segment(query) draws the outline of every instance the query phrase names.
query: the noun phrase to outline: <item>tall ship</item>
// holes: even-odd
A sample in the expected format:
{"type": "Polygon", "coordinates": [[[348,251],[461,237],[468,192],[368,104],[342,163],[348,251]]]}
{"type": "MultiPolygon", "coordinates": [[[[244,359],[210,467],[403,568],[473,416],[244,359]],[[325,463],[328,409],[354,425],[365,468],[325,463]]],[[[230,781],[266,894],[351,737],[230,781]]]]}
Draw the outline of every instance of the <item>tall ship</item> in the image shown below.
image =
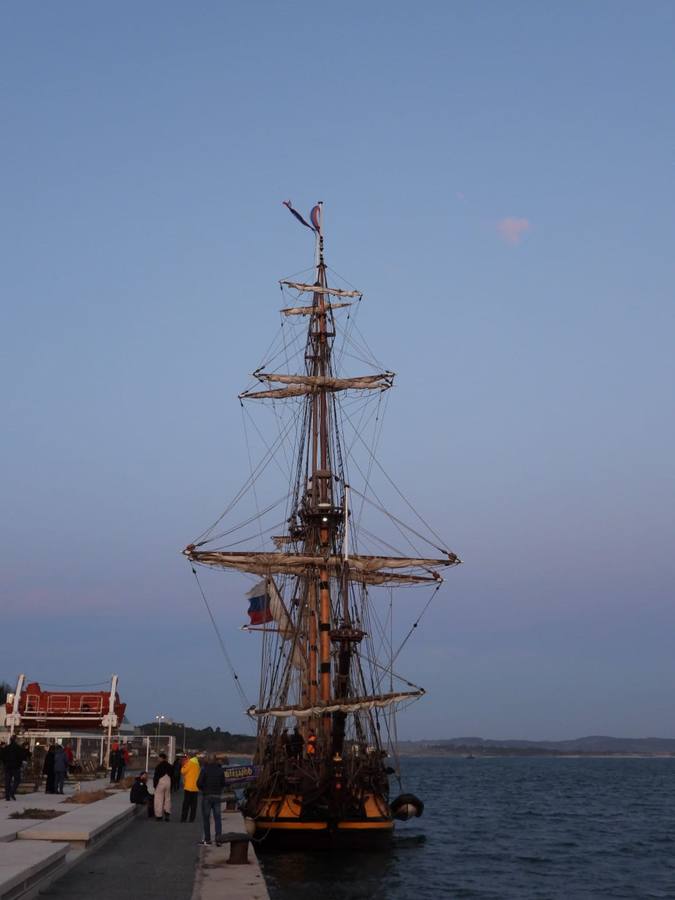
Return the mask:
{"type": "Polygon", "coordinates": [[[246,427],[257,431],[265,451],[257,462],[251,458],[249,476],[224,513],[183,551],[199,581],[197,567],[209,567],[252,575],[247,630],[257,632],[262,646],[258,700],[247,708],[257,727],[257,778],[245,791],[244,815],[261,848],[370,845],[390,838],[396,821],[422,814],[423,800],[402,790],[396,748],[396,712],[425,695],[424,689],[398,672],[397,659],[443,582],[442,571],[461,562],[388,477],[376,454],[385,408],[395,373],[377,363],[355,322],[363,295],[330,270],[324,256],[323,204],[316,204],[307,220],[287,200],[285,204],[299,223],[314,232],[315,260],[305,276],[280,281],[284,300],[280,332],[239,398],[246,427]],[[387,478],[387,495],[397,500],[396,515],[373,488],[377,475],[387,478]],[[253,403],[265,407],[268,431],[262,430],[248,410],[253,403]],[[350,373],[356,360],[367,370],[361,374],[350,373]],[[248,497],[250,515],[237,516],[248,497]],[[413,518],[410,524],[398,513],[400,505],[413,518]],[[402,629],[393,625],[400,611],[404,621],[402,629]],[[398,608],[398,592],[404,594],[402,610],[398,608]],[[413,600],[410,587],[422,591],[413,600]]]}

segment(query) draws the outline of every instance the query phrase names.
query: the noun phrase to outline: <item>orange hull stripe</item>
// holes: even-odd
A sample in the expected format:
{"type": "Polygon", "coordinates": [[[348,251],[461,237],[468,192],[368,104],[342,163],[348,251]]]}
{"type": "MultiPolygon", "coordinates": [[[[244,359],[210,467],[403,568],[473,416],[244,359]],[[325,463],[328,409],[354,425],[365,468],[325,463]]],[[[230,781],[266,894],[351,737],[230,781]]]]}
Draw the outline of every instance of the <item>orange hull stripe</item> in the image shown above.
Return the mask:
{"type": "MultiPolygon", "coordinates": [[[[298,830],[313,831],[326,830],[329,826],[324,822],[285,822],[277,821],[266,823],[258,819],[256,823],[258,831],[264,831],[273,829],[278,830],[298,830]]],[[[375,822],[362,821],[358,822],[339,822],[337,825],[338,830],[379,830],[386,831],[393,830],[394,826],[394,822],[375,822]]]]}

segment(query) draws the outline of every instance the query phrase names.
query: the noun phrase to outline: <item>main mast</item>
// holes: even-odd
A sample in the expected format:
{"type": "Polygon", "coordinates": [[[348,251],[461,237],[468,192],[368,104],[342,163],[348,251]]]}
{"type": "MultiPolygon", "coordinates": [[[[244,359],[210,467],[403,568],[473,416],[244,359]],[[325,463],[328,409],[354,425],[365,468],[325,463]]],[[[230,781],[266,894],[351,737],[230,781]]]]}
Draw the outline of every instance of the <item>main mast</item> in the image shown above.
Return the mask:
{"type": "MultiPolygon", "coordinates": [[[[308,374],[317,377],[318,390],[312,396],[311,411],[312,463],[307,495],[308,502],[305,511],[308,538],[305,548],[308,553],[327,559],[332,548],[337,520],[333,503],[334,481],[331,463],[328,402],[325,379],[331,375],[331,337],[327,325],[326,295],[327,281],[323,249],[323,208],[319,202],[318,225],[316,232],[316,289],[313,294],[313,312],[310,318],[306,362],[308,374]]],[[[327,704],[331,698],[331,649],[330,645],[331,617],[330,575],[326,564],[319,566],[317,586],[311,574],[308,594],[310,622],[310,702],[315,702],[318,688],[318,700],[327,704]]],[[[326,746],[330,739],[330,716],[324,713],[320,725],[321,735],[326,746]]]]}

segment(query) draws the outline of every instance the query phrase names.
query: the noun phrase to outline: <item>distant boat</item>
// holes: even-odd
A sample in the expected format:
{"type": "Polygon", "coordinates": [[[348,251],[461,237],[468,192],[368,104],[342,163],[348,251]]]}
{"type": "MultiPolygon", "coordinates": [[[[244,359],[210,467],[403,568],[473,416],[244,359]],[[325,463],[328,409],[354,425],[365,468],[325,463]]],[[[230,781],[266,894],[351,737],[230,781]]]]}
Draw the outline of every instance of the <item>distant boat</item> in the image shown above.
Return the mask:
{"type": "MultiPolygon", "coordinates": [[[[247,711],[257,722],[257,781],[247,789],[244,812],[262,850],[273,845],[301,847],[356,843],[368,845],[392,834],[394,820],[420,816],[424,804],[411,793],[390,800],[388,754],[397,765],[394,708],[422,697],[426,691],[394,672],[395,651],[386,654],[393,607],[389,590],[418,585],[437,590],[443,580],[439,570],[461,563],[419,519],[413,529],[388,512],[369,488],[375,452],[369,447],[362,492],[349,484],[347,466],[357,475],[352,449],[363,436],[368,414],[381,416],[379,397],[393,386],[394,372],[378,368],[357,377],[339,371],[344,357],[369,357],[364,338],[352,329],[354,309],[363,297],[358,290],[329,286],[324,256],[322,203],[313,208],[309,222],[287,204],[293,215],[317,236],[313,281],[281,281],[282,291],[293,292],[282,311],[283,343],[253,375],[256,385],[238,396],[243,406],[251,402],[269,405],[278,434],[271,433],[266,461],[291,471],[290,488],[279,503],[287,516],[279,534],[259,523],[270,508],[258,492],[254,503],[266,508],[239,525],[247,537],[258,529],[274,545],[262,550],[240,549],[245,540],[223,516],[183,552],[194,568],[195,564],[246,573],[262,578],[249,592],[251,629],[262,633],[261,699],[247,711]],[[437,555],[402,556],[386,542],[397,532],[410,544],[433,546],[437,555]],[[366,531],[361,516],[364,506],[386,516],[388,529],[380,535],[366,531]],[[347,441],[343,430],[353,416],[358,425],[347,441]],[[359,548],[366,540],[374,544],[372,555],[364,555],[359,548]],[[293,356],[297,356],[304,371],[293,371],[293,356]],[[289,437],[288,450],[279,437],[289,437]]],[[[262,468],[252,467],[242,492],[252,489],[262,468]]]]}

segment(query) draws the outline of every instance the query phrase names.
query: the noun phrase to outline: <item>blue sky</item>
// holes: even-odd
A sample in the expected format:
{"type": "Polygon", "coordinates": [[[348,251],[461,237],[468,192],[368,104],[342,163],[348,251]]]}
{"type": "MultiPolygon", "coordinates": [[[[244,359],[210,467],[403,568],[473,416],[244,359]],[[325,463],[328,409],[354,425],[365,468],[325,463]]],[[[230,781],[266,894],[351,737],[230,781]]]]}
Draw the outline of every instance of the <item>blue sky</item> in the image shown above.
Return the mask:
{"type": "MultiPolygon", "coordinates": [[[[177,551],[211,522],[248,473],[238,394],[278,325],[278,279],[312,264],[311,242],[280,204],[288,197],[304,211],[324,199],[329,263],[366,293],[359,324],[377,355],[399,375],[390,402],[380,458],[465,563],[449,579],[400,662],[430,693],[402,717],[400,735],[560,738],[589,733],[675,736],[671,703],[675,509],[673,234],[675,10],[671,3],[403,3],[99,4],[5,5],[0,32],[1,103],[3,456],[1,582],[3,601],[0,675],[12,680],[20,670],[46,682],[100,681],[116,671],[136,722],[161,714],[242,731],[246,725],[191,574],[177,551]]],[[[208,583],[209,595],[241,678],[254,695],[256,638],[239,634],[244,604],[237,579],[208,583]]]]}

